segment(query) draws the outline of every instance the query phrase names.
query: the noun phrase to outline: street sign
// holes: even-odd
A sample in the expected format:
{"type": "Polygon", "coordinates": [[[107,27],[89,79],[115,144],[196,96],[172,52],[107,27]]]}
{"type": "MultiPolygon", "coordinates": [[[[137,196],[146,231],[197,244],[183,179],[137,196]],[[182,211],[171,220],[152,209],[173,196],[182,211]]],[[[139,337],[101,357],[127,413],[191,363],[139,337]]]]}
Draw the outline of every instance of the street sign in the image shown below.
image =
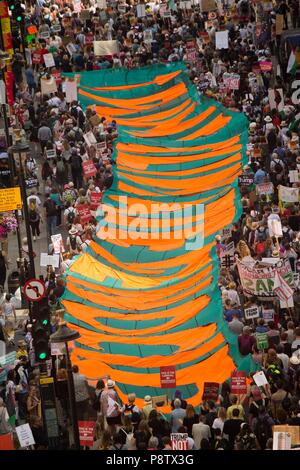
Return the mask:
{"type": "Polygon", "coordinates": [[[38,279],[32,279],[28,281],[27,281],[24,286],[24,294],[28,301],[37,302],[41,300],[45,295],[46,290],[44,282],[38,279]]]}
{"type": "Polygon", "coordinates": [[[22,209],[22,205],[20,187],[14,187],[12,188],[0,189],[0,213],[10,211],[21,209],[22,209]]]}
{"type": "Polygon", "coordinates": [[[160,367],[160,376],[161,388],[175,388],[176,386],[176,371],[175,366],[162,366],[164,367],[160,367]]]}

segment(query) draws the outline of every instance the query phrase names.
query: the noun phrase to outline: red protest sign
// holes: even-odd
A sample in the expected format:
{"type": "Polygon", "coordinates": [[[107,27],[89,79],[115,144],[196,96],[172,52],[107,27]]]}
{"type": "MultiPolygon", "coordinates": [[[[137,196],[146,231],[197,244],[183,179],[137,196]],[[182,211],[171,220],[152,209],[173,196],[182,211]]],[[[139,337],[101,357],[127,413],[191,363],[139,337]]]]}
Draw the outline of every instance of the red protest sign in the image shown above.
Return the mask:
{"type": "Polygon", "coordinates": [[[176,371],[175,366],[162,366],[164,367],[160,367],[160,376],[161,388],[172,388],[176,387],[176,371]]]}
{"type": "Polygon", "coordinates": [[[54,71],[53,70],[52,75],[54,78],[57,85],[60,85],[62,83],[62,79],[61,74],[59,71],[54,71]]]}
{"type": "Polygon", "coordinates": [[[219,383],[209,382],[204,382],[204,389],[202,399],[205,400],[211,400],[216,401],[218,398],[219,383]]]}
{"type": "Polygon", "coordinates": [[[170,437],[171,437],[171,440],[172,450],[188,450],[188,433],[172,433],[170,437]]]}
{"type": "Polygon", "coordinates": [[[259,63],[261,71],[263,72],[267,72],[272,70],[272,62],[270,61],[260,61],[259,63]]]}
{"type": "Polygon", "coordinates": [[[237,371],[232,374],[231,381],[231,392],[234,394],[245,394],[247,393],[246,374],[244,371],[237,371]]]}
{"type": "Polygon", "coordinates": [[[87,33],[85,36],[85,45],[92,45],[94,40],[94,36],[93,33],[87,33]]]}
{"type": "Polygon", "coordinates": [[[34,53],[33,51],[32,58],[32,64],[41,64],[42,62],[42,53],[41,55],[40,51],[35,51],[34,53]]]}
{"type": "Polygon", "coordinates": [[[92,160],[87,160],[82,163],[83,170],[86,177],[92,177],[97,173],[97,169],[96,169],[95,165],[92,160]]]}
{"type": "Polygon", "coordinates": [[[84,224],[88,222],[92,219],[92,215],[88,204],[81,204],[77,206],[76,205],[76,210],[77,210],[80,217],[80,221],[83,225],[84,224]]]}
{"type": "Polygon", "coordinates": [[[6,434],[0,435],[0,450],[14,450],[12,434],[10,433],[6,434]]]}
{"type": "Polygon", "coordinates": [[[82,446],[92,446],[94,442],[94,436],[95,424],[97,424],[93,421],[78,421],[80,444],[82,446]]]}
{"type": "Polygon", "coordinates": [[[102,194],[100,191],[99,193],[94,191],[90,193],[90,208],[93,210],[97,209],[100,204],[101,204],[102,200],[102,194]]]}

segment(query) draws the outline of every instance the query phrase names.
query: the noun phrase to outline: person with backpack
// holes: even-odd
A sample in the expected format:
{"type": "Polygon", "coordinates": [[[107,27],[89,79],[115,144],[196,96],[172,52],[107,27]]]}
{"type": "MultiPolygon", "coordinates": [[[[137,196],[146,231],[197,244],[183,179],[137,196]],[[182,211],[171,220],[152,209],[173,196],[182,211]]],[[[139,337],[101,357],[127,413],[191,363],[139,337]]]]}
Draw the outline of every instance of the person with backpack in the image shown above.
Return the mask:
{"type": "Polygon", "coordinates": [[[55,233],[57,220],[57,207],[55,201],[50,198],[50,194],[48,193],[44,196],[46,196],[46,201],[44,202],[44,206],[46,214],[47,225],[48,233],[49,237],[50,237],[55,233]]]}
{"type": "Polygon", "coordinates": [[[240,354],[244,356],[251,354],[252,350],[252,346],[254,345],[256,341],[254,337],[254,336],[251,335],[251,331],[249,327],[245,326],[243,329],[243,333],[242,334],[238,336],[238,342],[240,354]]]}
{"type": "Polygon", "coordinates": [[[283,182],[285,167],[285,166],[283,162],[277,153],[273,153],[271,157],[270,170],[271,179],[274,185],[274,186],[278,186],[279,184],[283,182]]]}
{"type": "Polygon", "coordinates": [[[273,433],[272,430],[272,426],[276,423],[273,419],[269,414],[265,406],[263,405],[258,408],[258,412],[257,416],[253,418],[252,425],[252,429],[259,443],[261,450],[265,450],[268,439],[272,437],[273,433]]]}
{"type": "Polygon", "coordinates": [[[81,246],[83,242],[81,238],[78,233],[77,229],[73,227],[69,231],[69,235],[66,242],[66,245],[69,252],[74,255],[79,254],[81,250],[81,246]]]}
{"type": "Polygon", "coordinates": [[[38,208],[34,201],[31,201],[28,210],[29,219],[29,223],[31,228],[33,239],[35,241],[39,238],[40,234],[40,225],[41,219],[38,208]]]}
{"type": "Polygon", "coordinates": [[[291,398],[292,400],[292,395],[287,391],[285,390],[285,386],[283,380],[278,380],[276,384],[276,389],[275,393],[272,393],[271,398],[271,408],[274,419],[277,419],[279,410],[283,410],[287,413],[291,407],[292,403],[291,398]]]}
{"type": "Polygon", "coordinates": [[[77,212],[74,206],[71,202],[68,202],[67,201],[66,206],[64,213],[64,222],[66,226],[68,229],[69,230],[72,228],[77,212]]]}
{"type": "Polygon", "coordinates": [[[57,158],[55,179],[58,186],[60,190],[62,190],[68,179],[68,168],[64,160],[64,159],[59,156],[57,158]]]}
{"type": "Polygon", "coordinates": [[[69,162],[71,167],[72,179],[74,183],[74,185],[76,189],[80,189],[82,187],[83,181],[83,177],[82,160],[81,156],[78,154],[77,149],[72,149],[71,157],[70,158],[69,162]]]}

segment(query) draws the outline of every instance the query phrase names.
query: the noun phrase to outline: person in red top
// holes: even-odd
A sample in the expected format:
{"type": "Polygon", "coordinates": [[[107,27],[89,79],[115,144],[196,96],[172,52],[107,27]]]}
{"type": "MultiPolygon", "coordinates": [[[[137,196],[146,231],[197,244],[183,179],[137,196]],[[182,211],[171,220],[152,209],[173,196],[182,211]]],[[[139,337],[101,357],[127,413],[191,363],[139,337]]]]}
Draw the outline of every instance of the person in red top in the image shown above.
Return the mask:
{"type": "Polygon", "coordinates": [[[238,335],[238,340],[239,350],[241,355],[245,356],[251,353],[252,353],[252,348],[256,341],[254,336],[251,335],[251,331],[249,327],[245,326],[243,329],[243,333],[239,336],[238,335]]]}

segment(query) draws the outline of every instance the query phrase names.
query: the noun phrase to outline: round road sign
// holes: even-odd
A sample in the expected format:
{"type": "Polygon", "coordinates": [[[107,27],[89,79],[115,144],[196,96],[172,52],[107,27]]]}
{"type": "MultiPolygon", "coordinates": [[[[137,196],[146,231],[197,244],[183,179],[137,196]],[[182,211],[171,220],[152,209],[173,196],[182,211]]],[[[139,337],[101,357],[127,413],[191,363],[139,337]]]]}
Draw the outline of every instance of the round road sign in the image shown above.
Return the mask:
{"type": "Polygon", "coordinates": [[[28,301],[37,302],[39,301],[45,296],[46,290],[44,282],[39,279],[31,279],[25,283],[23,292],[28,301]]]}

